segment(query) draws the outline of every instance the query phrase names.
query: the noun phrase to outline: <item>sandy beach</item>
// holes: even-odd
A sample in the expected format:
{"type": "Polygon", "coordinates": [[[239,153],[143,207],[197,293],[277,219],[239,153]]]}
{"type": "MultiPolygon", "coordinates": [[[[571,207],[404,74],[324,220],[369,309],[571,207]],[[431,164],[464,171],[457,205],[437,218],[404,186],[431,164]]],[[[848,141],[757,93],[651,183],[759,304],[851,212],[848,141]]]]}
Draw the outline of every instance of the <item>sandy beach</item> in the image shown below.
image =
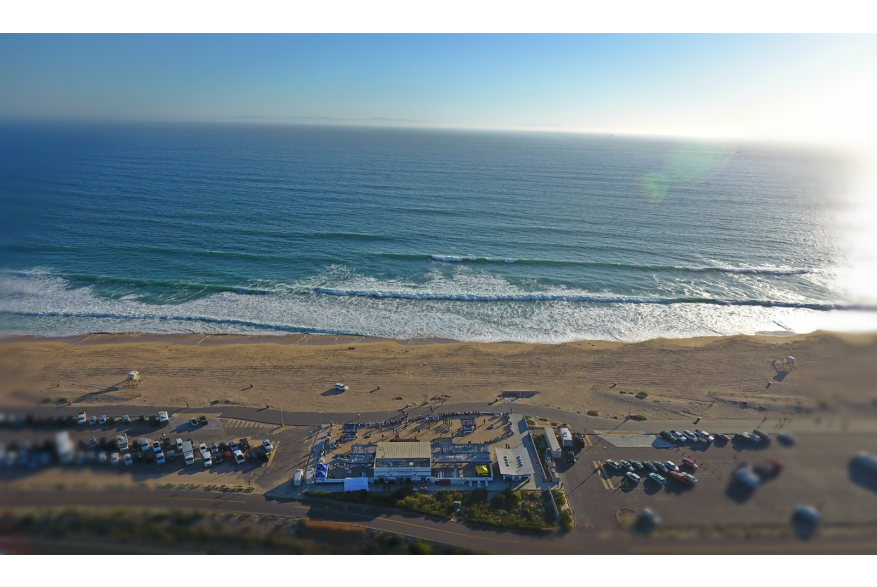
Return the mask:
{"type": "Polygon", "coordinates": [[[441,341],[406,342],[348,337],[266,337],[190,335],[172,336],[97,334],[60,340],[17,338],[0,341],[0,402],[7,406],[24,406],[68,400],[75,403],[192,406],[207,406],[217,403],[278,407],[292,411],[378,411],[423,404],[429,398],[448,395],[451,402],[492,401],[506,390],[538,392],[521,402],[579,412],[597,411],[601,417],[624,417],[630,413],[661,420],[690,415],[712,418],[751,418],[769,410],[770,416],[822,413],[877,416],[877,335],[846,335],[819,333],[787,337],[745,336],[650,341],[641,343],[579,342],[557,345],[460,343],[441,341]],[[126,385],[126,374],[133,369],[143,375],[140,385],[126,385]],[[786,356],[795,356],[796,366],[786,371],[781,364],[786,356]],[[350,389],[340,394],[333,389],[334,382],[344,382],[350,389]]]}

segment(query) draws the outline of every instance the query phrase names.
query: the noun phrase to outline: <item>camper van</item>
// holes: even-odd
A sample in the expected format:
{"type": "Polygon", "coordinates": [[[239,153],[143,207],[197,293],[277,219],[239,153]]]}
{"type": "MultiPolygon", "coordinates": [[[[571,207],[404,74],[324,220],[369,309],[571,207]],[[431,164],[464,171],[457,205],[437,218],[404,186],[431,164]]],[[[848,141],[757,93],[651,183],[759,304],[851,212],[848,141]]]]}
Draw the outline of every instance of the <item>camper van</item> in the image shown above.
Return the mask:
{"type": "Polygon", "coordinates": [[[561,439],[562,447],[565,449],[571,449],[573,446],[573,440],[572,435],[569,429],[565,427],[561,427],[559,430],[561,439]]]}

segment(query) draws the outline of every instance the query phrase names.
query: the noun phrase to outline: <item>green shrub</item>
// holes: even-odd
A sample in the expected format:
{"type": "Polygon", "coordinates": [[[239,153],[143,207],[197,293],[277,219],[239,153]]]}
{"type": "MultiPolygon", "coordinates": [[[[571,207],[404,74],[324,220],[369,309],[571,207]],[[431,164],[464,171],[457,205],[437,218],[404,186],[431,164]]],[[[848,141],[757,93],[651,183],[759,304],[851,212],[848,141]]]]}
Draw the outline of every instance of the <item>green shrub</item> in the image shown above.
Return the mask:
{"type": "Polygon", "coordinates": [[[648,397],[649,394],[648,393],[643,391],[636,394],[636,397],[640,399],[644,399],[648,397]]]}
{"type": "Polygon", "coordinates": [[[317,490],[313,491],[309,491],[306,495],[310,497],[324,498],[329,496],[330,492],[325,490],[317,490]]]}
{"type": "Polygon", "coordinates": [[[569,510],[565,510],[561,512],[560,519],[561,525],[564,531],[567,532],[571,531],[573,528],[573,518],[569,510]]]}
{"type": "Polygon", "coordinates": [[[630,419],[638,421],[642,421],[647,420],[647,417],[643,415],[638,414],[630,417],[630,419]]]}
{"type": "Polygon", "coordinates": [[[587,413],[588,416],[595,416],[593,417],[599,416],[599,411],[595,410],[589,410],[587,413]]]}
{"type": "Polygon", "coordinates": [[[566,504],[566,500],[563,491],[559,490],[552,490],[552,494],[556,503],[558,507],[562,507],[566,504]]]}

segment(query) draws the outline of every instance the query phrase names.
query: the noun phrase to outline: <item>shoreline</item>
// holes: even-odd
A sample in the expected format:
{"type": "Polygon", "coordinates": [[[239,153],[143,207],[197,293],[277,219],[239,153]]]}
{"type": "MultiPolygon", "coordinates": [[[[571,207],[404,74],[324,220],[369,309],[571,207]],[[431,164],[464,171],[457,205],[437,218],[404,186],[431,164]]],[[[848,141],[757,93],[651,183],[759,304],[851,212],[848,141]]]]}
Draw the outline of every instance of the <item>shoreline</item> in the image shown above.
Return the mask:
{"type": "Polygon", "coordinates": [[[848,332],[821,330],[807,333],[789,333],[785,332],[707,336],[676,338],[659,337],[640,341],[612,341],[597,339],[586,339],[556,343],[540,343],[509,341],[481,342],[438,338],[397,339],[371,336],[316,334],[258,335],[242,334],[207,334],[199,333],[177,334],[131,333],[115,333],[99,332],[70,336],[54,336],[22,335],[0,336],[0,345],[18,344],[61,343],[79,346],[158,343],[185,346],[263,345],[322,346],[339,346],[355,344],[393,343],[407,347],[430,345],[473,345],[478,346],[501,345],[513,345],[543,347],[561,347],[567,345],[589,345],[633,346],[658,342],[690,347],[722,340],[745,339],[768,343],[773,342],[779,344],[822,336],[833,336],[853,343],[870,341],[877,338],[877,332],[848,332]]]}

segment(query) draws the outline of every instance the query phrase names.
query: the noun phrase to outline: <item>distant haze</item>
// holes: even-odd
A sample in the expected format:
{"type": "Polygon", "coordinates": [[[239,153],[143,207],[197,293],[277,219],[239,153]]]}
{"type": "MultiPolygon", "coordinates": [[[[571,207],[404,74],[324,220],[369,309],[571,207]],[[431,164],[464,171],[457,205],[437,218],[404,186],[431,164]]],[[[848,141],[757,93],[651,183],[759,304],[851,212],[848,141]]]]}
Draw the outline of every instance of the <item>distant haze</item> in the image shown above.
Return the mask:
{"type": "Polygon", "coordinates": [[[0,118],[260,122],[537,130],[776,139],[859,144],[869,142],[875,128],[877,41],[874,36],[834,35],[257,35],[3,35],[0,40],[0,118]]]}

